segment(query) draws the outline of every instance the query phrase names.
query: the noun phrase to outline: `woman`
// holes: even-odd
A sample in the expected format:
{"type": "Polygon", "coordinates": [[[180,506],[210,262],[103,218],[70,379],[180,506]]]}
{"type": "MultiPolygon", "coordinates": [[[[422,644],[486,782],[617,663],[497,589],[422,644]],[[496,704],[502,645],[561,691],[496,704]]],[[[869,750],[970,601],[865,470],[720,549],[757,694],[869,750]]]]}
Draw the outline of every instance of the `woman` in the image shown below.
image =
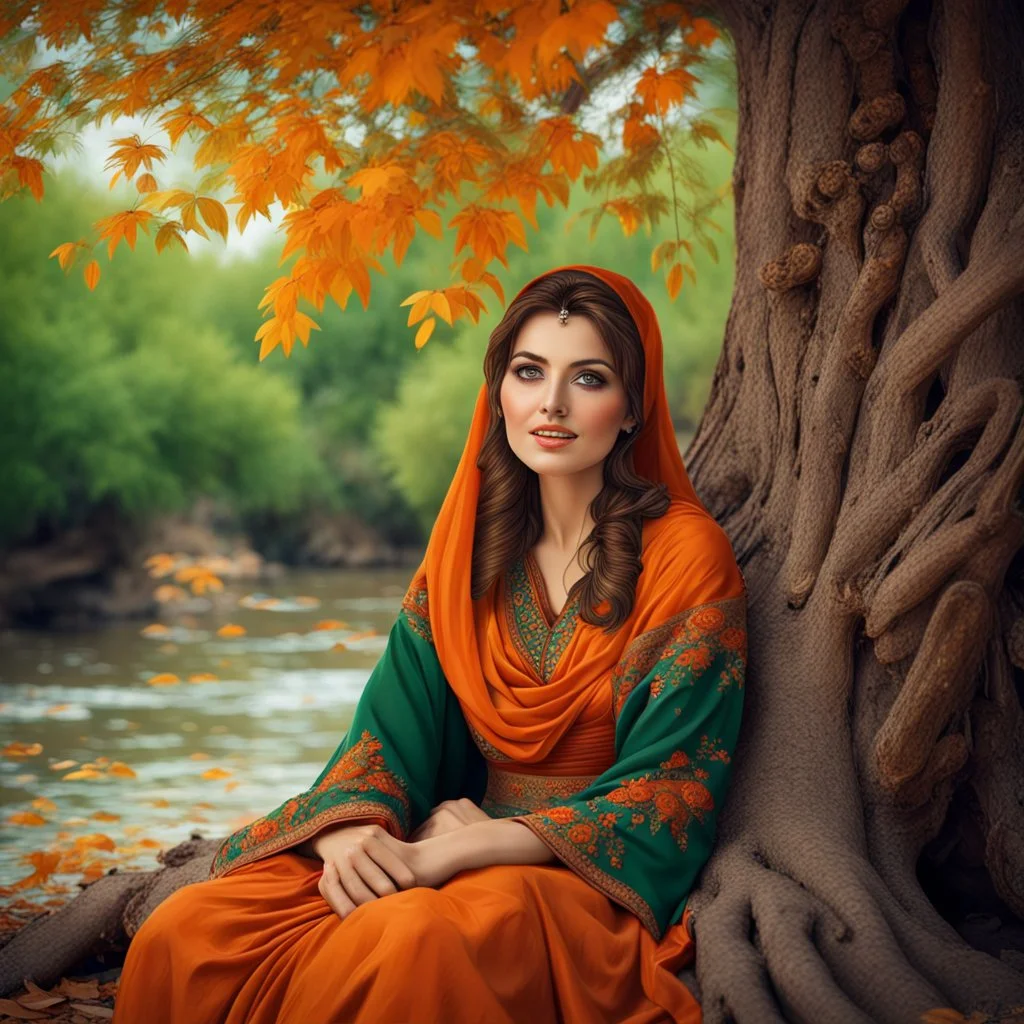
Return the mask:
{"type": "Polygon", "coordinates": [[[629,280],[602,268],[574,265],[537,277],[516,296],[489,341],[481,387],[465,450],[383,656],[371,675],[348,734],[311,788],[227,838],[214,859],[211,880],[181,889],[158,907],[133,939],[121,980],[114,1023],[479,1021],[484,1022],[700,1022],[700,1007],[675,973],[694,955],[685,903],[711,847],[740,721],[746,649],[744,584],[727,538],[695,496],[680,457],[664,396],[660,333],[652,307],[629,280]]]}

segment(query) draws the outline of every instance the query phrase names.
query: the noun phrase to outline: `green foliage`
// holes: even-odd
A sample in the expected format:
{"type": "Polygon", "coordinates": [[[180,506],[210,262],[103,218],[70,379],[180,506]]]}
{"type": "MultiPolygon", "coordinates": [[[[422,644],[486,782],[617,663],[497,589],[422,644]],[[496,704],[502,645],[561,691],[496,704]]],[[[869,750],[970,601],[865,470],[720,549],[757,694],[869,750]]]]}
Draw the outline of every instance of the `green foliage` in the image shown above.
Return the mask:
{"type": "Polygon", "coordinates": [[[453,344],[431,342],[417,354],[416,360],[403,375],[396,400],[380,410],[373,442],[402,495],[417,513],[424,531],[428,533],[457,467],[471,419],[475,400],[483,379],[482,358],[484,349],[474,332],[462,331],[453,344]]]}
{"type": "Polygon", "coordinates": [[[195,269],[186,255],[156,254],[142,241],[134,259],[107,264],[99,287],[90,295],[77,268],[66,281],[55,263],[39,256],[57,244],[84,232],[87,222],[103,213],[96,199],[84,199],[70,180],[53,182],[44,205],[22,197],[0,205],[0,231],[6,241],[0,260],[0,299],[6,311],[0,335],[0,473],[6,485],[0,491],[0,543],[16,542],[43,520],[57,526],[81,522],[95,504],[112,501],[136,516],[180,507],[201,493],[224,496],[242,510],[254,508],[295,509],[317,491],[322,470],[301,420],[299,393],[285,381],[242,362],[224,334],[192,319],[187,296],[195,269]]]}

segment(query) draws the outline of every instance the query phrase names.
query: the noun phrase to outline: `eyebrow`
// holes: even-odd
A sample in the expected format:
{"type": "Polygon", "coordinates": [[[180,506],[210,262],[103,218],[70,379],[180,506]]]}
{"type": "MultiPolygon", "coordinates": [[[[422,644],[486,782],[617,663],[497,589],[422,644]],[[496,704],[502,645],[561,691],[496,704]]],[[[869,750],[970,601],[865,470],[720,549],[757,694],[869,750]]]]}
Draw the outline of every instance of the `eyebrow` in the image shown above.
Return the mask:
{"type": "MultiPolygon", "coordinates": [[[[568,365],[572,368],[597,363],[606,366],[614,372],[614,367],[602,358],[592,358],[575,361],[568,365]]],[[[548,360],[541,356],[525,351],[518,351],[510,358],[524,357],[549,366],[548,360]]]]}

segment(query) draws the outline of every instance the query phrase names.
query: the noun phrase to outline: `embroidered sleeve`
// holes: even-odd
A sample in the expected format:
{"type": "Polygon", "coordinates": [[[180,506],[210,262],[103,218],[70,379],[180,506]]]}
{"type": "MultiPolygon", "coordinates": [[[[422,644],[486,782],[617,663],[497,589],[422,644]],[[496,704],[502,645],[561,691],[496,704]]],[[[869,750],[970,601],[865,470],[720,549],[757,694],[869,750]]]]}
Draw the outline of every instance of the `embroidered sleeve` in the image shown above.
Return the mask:
{"type": "Polygon", "coordinates": [[[615,764],[572,800],[514,819],[530,827],[566,865],[619,904],[634,912],[656,938],[682,916],[688,895],[711,851],[716,819],[728,790],[732,753],[740,727],[746,658],[745,595],[691,609],[633,641],[612,676],[617,718],[615,764]]]}
{"type": "Polygon", "coordinates": [[[228,837],[215,855],[210,877],[218,877],[237,867],[298,845],[331,825],[377,823],[402,840],[444,799],[471,792],[483,768],[458,703],[443,674],[430,635],[426,590],[422,578],[411,585],[388,639],[386,650],[373,670],[358,703],[349,731],[311,787],[228,837]]]}

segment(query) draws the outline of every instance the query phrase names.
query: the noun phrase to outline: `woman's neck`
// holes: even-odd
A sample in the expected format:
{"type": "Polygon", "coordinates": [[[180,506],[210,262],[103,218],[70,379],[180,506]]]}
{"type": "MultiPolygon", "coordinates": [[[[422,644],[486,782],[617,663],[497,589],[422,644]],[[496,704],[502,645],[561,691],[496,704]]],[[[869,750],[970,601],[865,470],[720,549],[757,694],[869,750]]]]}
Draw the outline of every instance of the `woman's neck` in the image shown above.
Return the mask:
{"type": "Polygon", "coordinates": [[[543,533],[538,543],[549,550],[572,554],[595,525],[588,508],[603,488],[603,465],[599,465],[583,473],[570,476],[539,475],[540,500],[543,522],[543,533]]]}

